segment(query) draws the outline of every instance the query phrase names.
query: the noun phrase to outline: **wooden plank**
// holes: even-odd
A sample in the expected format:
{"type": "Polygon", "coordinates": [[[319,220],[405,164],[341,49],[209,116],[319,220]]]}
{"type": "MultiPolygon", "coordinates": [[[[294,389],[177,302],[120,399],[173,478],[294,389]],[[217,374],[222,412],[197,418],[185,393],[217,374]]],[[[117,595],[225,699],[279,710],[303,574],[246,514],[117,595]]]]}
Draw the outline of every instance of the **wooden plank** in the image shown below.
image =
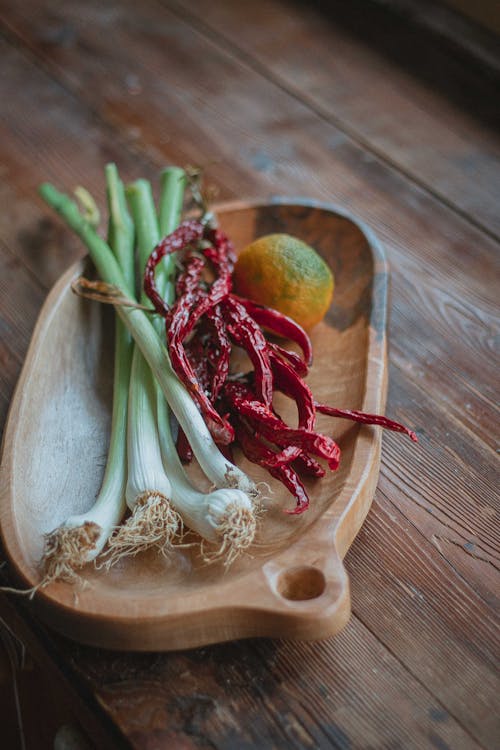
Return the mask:
{"type": "Polygon", "coordinates": [[[452,52],[439,35],[427,34],[403,17],[364,1],[297,4],[288,0],[260,0],[244,7],[229,0],[213,3],[208,0],[165,0],[166,6],[181,10],[181,15],[220,44],[243,58],[255,69],[312,107],[322,116],[445,201],[497,235],[500,231],[497,198],[500,191],[500,155],[496,133],[500,119],[497,93],[499,81],[452,52]]]}
{"type": "Polygon", "coordinates": [[[107,161],[118,161],[125,180],[157,175],[157,169],[151,167],[151,162],[129,147],[128,139],[102,126],[89,111],[72,100],[60,85],[48,79],[16,50],[0,39],[3,72],[1,84],[3,106],[0,115],[0,141],[2,172],[0,183],[0,201],[9,209],[0,213],[0,236],[3,242],[45,287],[49,288],[72,262],[83,255],[85,251],[80,241],[54,221],[37,195],[38,186],[44,181],[53,181],[71,192],[77,184],[84,184],[95,196],[101,208],[105,207],[103,168],[107,161]]]}
{"type": "MultiPolygon", "coordinates": [[[[319,194],[323,194],[318,186],[318,178],[311,179],[312,169],[316,167],[319,178],[319,184],[332,185],[332,189],[342,196],[350,193],[355,201],[357,192],[361,187],[366,188],[367,201],[371,201],[375,194],[376,198],[374,202],[376,210],[371,205],[368,209],[360,204],[362,200],[358,199],[358,204],[363,212],[368,214],[372,219],[373,224],[379,227],[391,241],[390,248],[391,254],[396,260],[401,257],[407,257],[408,251],[415,263],[421,247],[416,243],[412,243],[410,230],[403,235],[404,241],[399,238],[397,232],[388,226],[391,212],[385,212],[384,205],[384,196],[389,197],[391,190],[395,190],[399,208],[405,206],[405,219],[411,224],[410,229],[420,226],[423,230],[422,244],[430,265],[430,272],[438,272],[444,275],[444,271],[447,261],[449,266],[453,255],[453,244],[457,242],[457,251],[464,265],[471,260],[471,251],[466,241],[473,237],[478,248],[479,256],[487,259],[495,246],[478,233],[468,227],[466,223],[458,221],[455,217],[450,218],[447,212],[428,199],[424,200],[417,190],[416,196],[414,189],[409,189],[402,180],[398,181],[393,177],[380,169],[374,172],[372,167],[363,175],[363,179],[359,183],[353,175],[356,167],[361,161],[361,155],[347,149],[348,160],[345,151],[339,157],[338,165],[348,184],[343,194],[341,184],[335,181],[330,182],[329,173],[332,167],[330,161],[325,165],[325,155],[327,151],[325,145],[327,134],[331,135],[330,129],[325,129],[324,125],[319,125],[314,118],[309,119],[301,109],[300,111],[305,121],[314,123],[319,141],[319,145],[311,150],[306,149],[301,152],[302,166],[298,167],[286,164],[286,176],[290,178],[290,185],[298,186],[305,176],[310,180],[314,190],[319,194]],[[432,259],[432,253],[438,253],[441,248],[439,243],[443,242],[442,255],[437,261],[432,259]],[[375,174],[379,179],[375,181],[378,192],[371,186],[371,181],[375,174]],[[437,237],[433,234],[434,222],[437,226],[437,237]],[[466,235],[466,240],[462,239],[464,231],[466,235]],[[410,196],[413,192],[413,206],[410,196]],[[400,195],[397,191],[400,187],[400,195]]],[[[28,79],[32,81],[33,88],[31,94],[27,94],[23,104],[27,105],[29,97],[35,103],[42,94],[38,87],[42,83],[45,90],[51,91],[54,98],[53,103],[60,107],[61,121],[67,121],[67,128],[70,132],[70,137],[65,146],[68,154],[77,154],[80,147],[84,152],[84,157],[89,154],[94,161],[92,162],[97,172],[98,162],[96,154],[98,149],[86,151],[89,147],[85,145],[86,139],[79,145],[81,138],[81,130],[77,138],[78,129],[74,125],[81,121],[86,125],[89,121],[94,123],[94,135],[88,139],[97,138],[101,139],[105,144],[108,137],[110,144],[116,136],[111,132],[106,136],[107,130],[96,126],[95,122],[89,114],[87,109],[70,97],[64,94],[59,87],[47,82],[45,78],[40,72],[36,72],[33,67],[25,63],[24,72],[20,77],[20,83],[24,80],[26,87],[28,79]],[[75,129],[75,135],[71,135],[71,124],[75,129]]],[[[259,191],[269,191],[282,183],[282,174],[271,176],[250,171],[248,156],[244,154],[239,163],[235,172],[228,168],[223,169],[214,164],[214,171],[220,168],[220,173],[216,172],[222,182],[226,175],[229,181],[233,180],[234,191],[241,193],[243,184],[253,185],[255,190],[260,185],[259,191]],[[245,177],[246,171],[250,174],[249,179],[245,177]]],[[[470,285],[464,271],[460,267],[452,269],[451,287],[458,299],[459,295],[458,290],[466,290],[468,300],[472,298],[468,295],[476,295],[488,310],[493,298],[491,292],[485,289],[484,282],[478,270],[474,269],[472,281],[470,285]]],[[[207,67],[206,76],[202,81],[205,86],[209,80],[215,69],[220,71],[221,61],[220,63],[221,54],[210,45],[206,45],[197,37],[183,27],[183,42],[186,46],[186,53],[191,50],[190,55],[194,57],[200,56],[207,67]]],[[[163,111],[163,106],[158,110],[158,104],[154,96],[153,99],[141,102],[146,122],[144,127],[151,144],[148,148],[150,154],[159,161],[169,154],[173,153],[175,149],[171,144],[167,150],[168,143],[162,147],[162,154],[157,153],[154,138],[161,130],[160,126],[148,133],[148,127],[153,127],[150,121],[153,115],[161,115],[163,111]]],[[[243,139],[244,146],[246,138],[249,149],[253,144],[260,144],[268,135],[273,140],[273,122],[272,117],[264,122],[261,130],[256,129],[258,135],[252,134],[251,128],[247,125],[248,130],[243,129],[244,116],[248,116],[249,110],[246,110],[238,121],[238,133],[242,132],[246,135],[243,139]]],[[[405,412],[410,418],[414,419],[421,413],[419,403],[415,398],[415,393],[406,389],[405,379],[401,379],[401,390],[402,396],[401,400],[404,405],[405,412]]],[[[408,313],[406,305],[400,291],[401,279],[395,279],[394,298],[399,301],[400,309],[398,313],[402,328],[409,332],[411,331],[413,313],[408,313]],[[405,315],[409,315],[410,319],[405,324],[405,315]]],[[[219,128],[212,128],[209,134],[208,141],[212,146],[216,153],[226,153],[226,149],[231,149],[224,141],[224,134],[228,139],[231,133],[231,127],[220,135],[219,128]]],[[[29,165],[30,161],[36,161],[34,153],[31,158],[26,159],[27,164],[19,177],[23,182],[16,183],[17,177],[14,169],[11,176],[13,183],[12,187],[22,192],[21,184],[26,184],[27,176],[32,175],[37,171],[42,171],[45,165],[29,165]]],[[[441,693],[444,689],[437,677],[428,674],[428,664],[425,668],[418,663],[413,666],[417,671],[417,677],[433,691],[433,684],[439,684],[438,693],[441,700],[441,693]]],[[[339,655],[344,657],[344,662],[354,666],[353,655],[359,653],[364,654],[365,635],[363,631],[356,630],[362,633],[362,639],[361,643],[349,640],[349,650],[339,655]]],[[[293,109],[292,113],[288,108],[288,99],[279,97],[273,88],[269,90],[265,86],[264,95],[268,106],[271,106],[273,90],[283,113],[283,118],[290,117],[296,113],[293,109]]],[[[234,60],[230,63],[222,56],[226,63],[222,67],[225,72],[225,80],[233,78],[239,79],[238,87],[244,85],[245,76],[242,83],[242,68],[235,65],[234,60]]],[[[434,595],[440,602],[443,591],[449,584],[450,579],[454,581],[458,574],[452,569],[447,570],[445,566],[443,570],[444,574],[441,585],[437,584],[434,595]]],[[[409,617],[408,626],[414,645],[415,653],[419,652],[421,644],[418,619],[412,621],[409,617]]],[[[472,658],[469,653],[464,656],[464,662],[469,669],[469,659],[475,659],[474,670],[476,674],[483,669],[488,676],[487,669],[472,648],[472,658]]],[[[403,661],[407,658],[404,650],[394,635],[390,633],[387,642],[391,649],[395,646],[395,654],[403,661]]],[[[471,619],[467,633],[459,638],[455,635],[453,637],[458,644],[464,638],[474,644],[478,641],[474,633],[476,619],[471,619]]],[[[192,130],[189,137],[193,139],[193,143],[198,144],[204,135],[206,125],[202,116],[201,124],[192,130]]],[[[56,164],[57,149],[61,148],[60,142],[49,145],[49,155],[43,156],[47,163],[56,164]]],[[[431,457],[437,461],[438,466],[444,461],[449,462],[450,455],[441,456],[439,448],[435,445],[430,444],[431,457]]],[[[359,684],[356,698],[352,697],[349,704],[343,704],[351,706],[355,705],[354,700],[359,701],[358,706],[369,703],[371,699],[366,693],[361,693],[359,684]]],[[[169,94],[169,87],[165,85],[165,92],[162,88],[162,94],[165,94],[165,109],[171,108],[180,101],[173,95],[169,94]]],[[[447,343],[434,333],[432,337],[441,355],[446,352],[447,343]]],[[[14,167],[16,160],[20,159],[19,152],[19,141],[10,141],[14,167]]],[[[456,439],[462,446],[467,438],[454,423],[452,429],[456,439]]],[[[425,399],[427,406],[435,395],[440,399],[442,391],[446,390],[447,385],[442,383],[430,396],[425,399]]],[[[17,132],[16,121],[20,116],[20,111],[12,113],[8,132],[17,132]]],[[[475,719],[468,714],[472,709],[466,709],[465,714],[459,718],[468,728],[469,722],[475,727],[475,719]]],[[[474,376],[478,382],[487,380],[489,373],[478,373],[479,367],[475,367],[474,376]]],[[[447,701],[456,700],[452,692],[459,689],[452,684],[448,687],[449,693],[443,696],[447,701]]],[[[420,570],[418,557],[413,560],[415,570],[412,582],[416,583],[420,570]]],[[[414,553],[417,540],[408,537],[405,532],[404,540],[408,540],[409,549],[414,553]]],[[[394,594],[397,604],[390,604],[390,613],[395,617],[400,600],[398,596],[394,594]]],[[[432,665],[433,671],[446,670],[446,662],[444,661],[432,665]]],[[[252,80],[254,96],[256,100],[262,84],[252,80]]],[[[125,669],[131,669],[132,659],[124,656],[121,663],[125,669]]],[[[112,120],[112,124],[116,124],[121,129],[125,128],[126,117],[121,119],[112,120]]],[[[198,716],[196,712],[202,710],[203,702],[197,700],[193,708],[194,716],[198,716]]],[[[195,113],[193,101],[190,110],[186,103],[186,113],[191,113],[188,120],[192,122],[195,113]]],[[[34,218],[41,215],[39,207],[33,207],[28,215],[34,218]]],[[[378,559],[374,554],[370,561],[372,569],[378,569],[378,559]]],[[[364,668],[362,661],[357,661],[353,671],[363,672],[364,668]]],[[[116,700],[120,700],[120,692],[123,688],[122,699],[127,691],[127,685],[122,688],[117,688],[116,700]]],[[[386,634],[381,627],[376,633],[377,638],[386,639],[386,634]]],[[[289,662],[295,652],[294,647],[290,656],[285,659],[285,668],[291,669],[289,662]]],[[[85,660],[82,656],[83,672],[89,669],[88,662],[84,662],[88,655],[85,655],[85,660]]],[[[159,26],[161,17],[151,19],[151,25],[159,26]]],[[[90,177],[93,185],[101,178],[94,173],[90,177]]],[[[391,460],[391,466],[396,465],[402,460],[397,456],[391,460]]],[[[23,66],[22,58],[16,53],[16,65],[23,66]]],[[[390,489],[390,499],[392,500],[399,490],[390,489]]],[[[363,575],[358,575],[357,585],[363,586],[363,575]]],[[[432,530],[426,529],[427,536],[441,527],[437,525],[432,530]]],[[[263,712],[264,696],[258,707],[259,712],[263,712]]],[[[405,347],[401,342],[401,358],[405,357],[405,347]]],[[[412,690],[414,683],[408,674],[405,680],[410,680],[409,685],[412,690]]],[[[464,742],[463,738],[451,745],[455,747],[464,742]]],[[[393,370],[393,388],[398,371],[393,370]]],[[[329,647],[335,651],[337,647],[334,641],[329,647]]],[[[107,115],[106,107],[102,105],[103,116],[107,115]]],[[[172,53],[174,57],[179,51],[177,46],[172,53]]],[[[159,64],[161,60],[161,54],[154,60],[159,64]]],[[[196,75],[204,73],[201,69],[196,69],[196,75]]],[[[188,138],[185,134],[186,147],[189,148],[188,138]]],[[[477,596],[473,601],[477,604],[481,600],[477,596]]],[[[278,138],[275,134],[273,143],[278,143],[278,138]]],[[[89,48],[91,39],[84,41],[89,48]]],[[[265,658],[265,650],[266,644],[262,644],[264,649],[262,652],[265,658]]],[[[50,128],[50,117],[48,113],[48,123],[47,127],[50,128]]],[[[23,142],[27,149],[29,139],[23,142]]],[[[225,653],[221,646],[218,654],[225,653]]],[[[362,616],[366,617],[366,613],[362,607],[362,616]]],[[[466,603],[466,607],[472,608],[471,603],[466,603]]],[[[415,271],[411,273],[416,274],[410,278],[418,278],[415,271]]],[[[396,575],[397,571],[391,570],[392,575],[396,575]]],[[[193,152],[197,151],[198,145],[193,148],[193,152]]],[[[220,120],[223,124],[225,120],[223,116],[220,120]]],[[[457,464],[457,472],[462,466],[457,464]]],[[[399,709],[395,706],[395,711],[399,714],[399,709]]],[[[64,163],[61,168],[61,175],[64,169],[64,163]]],[[[284,700],[283,694],[277,697],[284,700]]],[[[126,37],[120,41],[128,42],[126,37]]],[[[338,724],[341,729],[346,725],[338,724]]],[[[195,96],[194,100],[197,106],[198,102],[195,96]]],[[[90,174],[93,168],[87,168],[90,174]]],[[[32,105],[34,112],[37,105],[32,105]]],[[[316,647],[311,647],[313,654],[316,647]]],[[[342,720],[346,721],[341,711],[342,720]]],[[[33,176],[28,178],[35,182],[33,176]]],[[[193,83],[194,91],[198,90],[193,83]]],[[[373,602],[370,602],[370,607],[373,608],[373,602]]],[[[376,595],[376,587],[372,592],[376,595]]],[[[243,653],[247,653],[245,645],[243,653]]],[[[60,136],[63,137],[65,133],[61,132],[60,136]]],[[[421,471],[421,466],[415,468],[421,471]]],[[[489,736],[486,736],[486,741],[489,741],[489,736]]],[[[491,261],[489,268],[493,268],[491,261]]],[[[422,413],[422,420],[426,415],[422,413]]],[[[457,395],[457,404],[460,399],[457,395]]],[[[279,685],[276,689],[279,694],[279,685]]],[[[135,117],[139,115],[134,111],[135,117]]],[[[304,668],[301,660],[300,666],[304,668]]],[[[404,720],[403,727],[407,725],[404,720]]],[[[118,75],[116,80],[121,80],[118,75]]],[[[290,128],[290,134],[294,128],[290,128]]],[[[308,658],[312,658],[308,652],[308,658]]],[[[96,677],[96,685],[99,678],[96,677]]],[[[390,558],[388,563],[392,564],[390,558]]],[[[207,113],[202,111],[202,115],[207,113]]],[[[294,146],[298,148],[298,143],[294,146]]],[[[430,338],[429,333],[426,338],[430,338]]],[[[292,681],[294,685],[296,680],[292,681]]],[[[177,128],[176,132],[180,132],[177,128]]]]}
{"type": "MultiPolygon", "coordinates": [[[[385,497],[386,481],[382,480],[374,508],[347,557],[347,566],[351,576],[355,612],[362,622],[384,642],[390,643],[391,650],[433,692],[452,715],[465,721],[466,728],[487,747],[494,747],[499,727],[494,704],[500,685],[496,665],[496,661],[500,646],[495,611],[485,600],[481,601],[471,585],[453,573],[454,566],[444,559],[436,541],[434,548],[399,508],[393,496],[385,497]],[[415,628],[418,628],[418,647],[415,643],[415,628]]],[[[399,504],[404,506],[406,498],[402,497],[399,504]]],[[[498,573],[495,587],[498,592],[498,573]]]]}
{"type": "MultiPolygon", "coordinates": [[[[63,709],[66,714],[64,720],[83,728],[83,733],[93,740],[92,748],[106,748],[106,750],[125,750],[131,747],[123,736],[99,708],[95,695],[79,680],[75,680],[75,676],[61,658],[61,645],[54,641],[41,625],[32,621],[25,600],[0,592],[0,616],[3,622],[7,623],[11,631],[26,650],[29,659],[33,659],[52,689],[50,698],[59,704],[53,708],[49,704],[47,710],[52,713],[44,721],[44,729],[53,722],[54,716],[60,714],[63,709]]],[[[33,721],[28,730],[27,750],[39,747],[33,734],[37,724],[33,721]]],[[[6,576],[1,571],[0,582],[4,585],[6,576]]],[[[60,642],[71,648],[69,643],[60,638],[60,642]]],[[[44,695],[42,699],[44,705],[48,695],[44,695]]]]}
{"type": "MultiPolygon", "coordinates": [[[[440,522],[462,538],[463,543],[477,548],[477,553],[498,570],[500,561],[500,530],[491,522],[498,509],[498,463],[494,460],[490,462],[484,460],[485,453],[482,445],[467,439],[467,434],[451,428],[448,413],[444,410],[434,409],[433,404],[423,399],[423,391],[411,383],[405,382],[397,372],[390,392],[395,407],[403,418],[409,410],[409,404],[418,404],[422,422],[426,425],[420,437],[420,446],[418,452],[412,451],[407,442],[395,441],[393,435],[385,434],[384,456],[387,463],[387,471],[383,474],[389,478],[394,491],[389,494],[399,502],[398,490],[406,495],[406,503],[410,498],[413,506],[419,507],[420,498],[425,498],[425,503],[440,522]],[[481,467],[479,472],[475,467],[481,467]]],[[[484,569],[477,578],[485,575],[484,569]]]]}
{"type": "MultiPolygon", "coordinates": [[[[471,23],[470,19],[448,8],[444,7],[443,2],[451,6],[456,0],[445,1],[437,3],[433,0],[373,0],[379,5],[383,4],[393,12],[401,16],[411,23],[417,33],[423,30],[432,34],[443,43],[451,56],[458,57],[466,65],[472,65],[481,67],[487,75],[500,72],[500,55],[496,35],[484,27],[471,23]]],[[[483,0],[479,0],[474,9],[469,5],[473,13],[483,0]]],[[[497,0],[491,0],[492,6],[497,0]]]]}
{"type": "Polygon", "coordinates": [[[77,670],[85,663],[85,677],[100,694],[102,702],[135,747],[157,750],[166,746],[217,748],[329,748],[365,747],[368,737],[373,747],[421,748],[434,745],[438,747],[471,748],[479,747],[418,681],[409,682],[401,665],[357,619],[353,618],[348,627],[335,639],[313,644],[260,641],[238,642],[186,652],[128,656],[80,647],[64,650],[72,667],[77,670]]]}
{"type": "Polygon", "coordinates": [[[18,258],[0,243],[0,387],[0,425],[4,422],[9,402],[29,343],[29,339],[45,295],[45,291],[33,278],[18,258]]]}
{"type": "Polygon", "coordinates": [[[19,636],[51,677],[67,690],[93,738],[106,738],[106,747],[122,747],[119,736],[110,732],[111,724],[97,723],[94,693],[115,726],[121,727],[133,748],[159,750],[168,744],[186,749],[243,747],[263,749],[286,746],[293,748],[333,748],[362,747],[368,736],[381,747],[398,746],[413,748],[429,746],[470,749],[479,747],[417,680],[409,682],[404,668],[355,617],[338,638],[315,644],[297,644],[274,641],[248,641],[171,654],[137,654],[133,656],[75,645],[46,631],[31,619],[24,604],[21,608],[23,619],[2,596],[0,603],[2,615],[15,624],[19,636]],[[405,722],[400,722],[393,706],[400,702],[404,705],[405,722]],[[360,683],[360,674],[369,687],[365,701],[360,683]],[[360,672],[353,672],[348,665],[360,663],[360,672]],[[75,685],[80,685],[81,695],[74,694],[75,685]]]}

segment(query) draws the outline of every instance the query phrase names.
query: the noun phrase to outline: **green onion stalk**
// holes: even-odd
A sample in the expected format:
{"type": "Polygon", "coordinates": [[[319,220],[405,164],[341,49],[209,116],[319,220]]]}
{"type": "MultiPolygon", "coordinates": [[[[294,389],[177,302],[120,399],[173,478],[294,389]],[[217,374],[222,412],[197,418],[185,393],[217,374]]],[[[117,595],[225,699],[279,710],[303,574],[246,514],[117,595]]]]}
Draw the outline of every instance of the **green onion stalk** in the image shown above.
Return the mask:
{"type": "MultiPolygon", "coordinates": [[[[114,529],[122,520],[126,510],[125,493],[127,478],[126,432],[127,428],[128,393],[131,370],[133,346],[132,338],[125,325],[117,316],[115,323],[114,375],[111,431],[107,461],[102,484],[95,503],[86,513],[71,516],[62,525],[45,536],[43,585],[57,579],[73,581],[79,578],[77,570],[95,559],[104,547],[114,529]]],[[[107,196],[109,211],[108,242],[127,285],[132,287],[134,278],[134,227],[126,206],[124,186],[120,179],[115,164],[109,164],[106,168],[107,196]]],[[[86,192],[87,204],[90,197],[86,192]]]]}
{"type": "MultiPolygon", "coordinates": [[[[130,382],[127,435],[128,457],[128,478],[126,490],[126,501],[131,514],[125,523],[118,528],[110,540],[109,548],[106,553],[107,565],[112,565],[125,556],[133,555],[151,547],[157,547],[166,555],[176,536],[182,528],[181,518],[171,505],[172,487],[163,466],[158,433],[156,407],[158,397],[161,392],[152,372],[139,347],[135,344],[130,382]]],[[[139,271],[141,279],[150,254],[160,239],[160,231],[150,183],[145,180],[138,180],[127,188],[126,193],[136,229],[139,271]]],[[[182,209],[184,189],[184,180],[176,180],[166,197],[162,194],[162,203],[167,202],[170,212],[170,223],[166,230],[168,234],[176,228],[182,209]]],[[[163,327],[161,318],[155,317],[152,322],[159,335],[163,327]]],[[[143,305],[149,302],[143,290],[139,298],[143,305]]],[[[157,270],[164,276],[166,271],[164,267],[157,270]]]]}

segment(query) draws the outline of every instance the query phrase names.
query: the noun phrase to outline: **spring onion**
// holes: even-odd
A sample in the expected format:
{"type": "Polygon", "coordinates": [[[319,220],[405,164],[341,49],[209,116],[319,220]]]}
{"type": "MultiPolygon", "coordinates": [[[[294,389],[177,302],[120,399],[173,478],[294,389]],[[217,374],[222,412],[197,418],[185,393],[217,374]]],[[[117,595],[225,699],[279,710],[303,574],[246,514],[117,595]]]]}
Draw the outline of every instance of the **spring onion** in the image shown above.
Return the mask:
{"type": "MultiPolygon", "coordinates": [[[[158,547],[166,554],[181,525],[180,517],[172,508],[170,500],[172,494],[171,483],[163,468],[156,418],[156,405],[159,389],[144,356],[136,344],[134,351],[130,384],[127,436],[128,454],[128,478],[126,490],[127,505],[133,514],[116,531],[111,539],[107,553],[108,565],[112,565],[122,557],[135,554],[150,547],[158,547]]],[[[142,271],[151,252],[159,240],[159,228],[150,183],[145,180],[139,180],[127,188],[127,195],[136,229],[138,253],[138,266],[142,271]]],[[[169,204],[172,208],[172,221],[181,213],[183,199],[184,183],[178,180],[169,194],[169,204]]],[[[155,319],[154,324],[157,330],[161,321],[155,319]]],[[[147,303],[145,295],[141,293],[141,302],[147,303]]]]}
{"type": "MultiPolygon", "coordinates": [[[[125,513],[126,449],[127,405],[133,346],[132,340],[122,321],[117,317],[115,327],[115,350],[112,418],[108,457],[101,488],[93,507],[84,514],[75,515],[67,519],[63,525],[46,535],[44,555],[44,585],[55,579],[74,580],[79,576],[74,572],[96,558],[105,545],[113,529],[122,519],[125,513]]],[[[132,284],[134,276],[133,251],[134,245],[134,227],[126,209],[124,188],[114,163],[106,166],[107,196],[110,215],[108,233],[109,242],[128,284],[132,284]]]]}
{"type": "Polygon", "coordinates": [[[221,488],[207,493],[199,492],[190,482],[179,459],[170,429],[168,408],[165,400],[161,394],[157,404],[160,441],[164,467],[171,481],[172,493],[171,498],[173,504],[180,514],[186,526],[195,531],[206,541],[217,546],[212,554],[205,553],[203,542],[202,547],[203,556],[206,561],[221,559],[228,565],[253,542],[256,528],[256,522],[253,504],[247,494],[240,489],[221,488]]]}

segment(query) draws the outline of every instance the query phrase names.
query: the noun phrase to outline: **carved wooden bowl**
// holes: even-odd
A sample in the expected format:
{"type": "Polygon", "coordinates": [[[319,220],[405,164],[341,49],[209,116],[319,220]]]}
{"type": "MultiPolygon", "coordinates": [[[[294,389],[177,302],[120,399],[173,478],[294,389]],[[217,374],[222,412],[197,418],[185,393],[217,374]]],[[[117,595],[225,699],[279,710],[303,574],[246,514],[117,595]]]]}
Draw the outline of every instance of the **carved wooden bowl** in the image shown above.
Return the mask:
{"type": "MultiPolygon", "coordinates": [[[[222,565],[205,565],[195,547],[177,549],[168,559],[151,551],[120,563],[108,573],[88,565],[83,574],[89,585],[82,589],[57,582],[37,592],[31,604],[42,619],[68,637],[102,647],[135,650],[173,650],[246,637],[263,636],[297,639],[320,639],[334,634],[347,622],[350,612],[349,583],[341,561],[368,512],[378,477],[381,440],[380,430],[318,415],[318,429],[337,438],[343,453],[339,470],[319,480],[306,480],[312,506],[301,516],[289,516],[282,512],[294,502],[282,485],[237,453],[237,461],[256,481],[265,480],[272,490],[252,554],[240,558],[227,572],[222,565]]],[[[1,529],[6,552],[22,586],[35,586],[40,580],[38,563],[43,547],[43,535],[74,514],[90,508],[99,489],[106,457],[112,391],[113,311],[105,306],[75,297],[69,283],[85,269],[86,261],[73,265],[53,287],[41,312],[13,400],[4,437],[0,494],[1,529]]],[[[239,249],[258,236],[273,232],[288,232],[318,249],[334,272],[336,284],[333,304],[325,319],[312,332],[314,363],[307,381],[318,400],[340,407],[382,413],[386,390],[386,316],[388,272],[380,245],[367,229],[337,208],[280,198],[268,204],[227,204],[217,207],[221,225],[239,249]]],[[[282,397],[277,409],[291,424],[295,424],[295,406],[282,397]]]]}

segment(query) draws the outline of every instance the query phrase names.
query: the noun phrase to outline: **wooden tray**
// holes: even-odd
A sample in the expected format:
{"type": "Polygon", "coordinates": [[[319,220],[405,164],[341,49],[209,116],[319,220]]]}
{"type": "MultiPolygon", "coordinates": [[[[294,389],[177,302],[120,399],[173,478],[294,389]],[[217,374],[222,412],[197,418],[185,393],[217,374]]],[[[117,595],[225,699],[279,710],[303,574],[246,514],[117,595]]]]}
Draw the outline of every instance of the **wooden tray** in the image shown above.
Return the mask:
{"type": "MultiPolygon", "coordinates": [[[[257,480],[267,480],[273,491],[252,555],[241,559],[227,572],[219,565],[206,566],[193,549],[177,550],[169,561],[152,552],[144,553],[106,573],[89,566],[84,575],[90,585],[81,591],[63,582],[38,591],[31,604],[42,619],[66,636],[92,645],[127,650],[171,650],[254,636],[318,639],[332,635],[343,627],[350,615],[349,583],[341,561],[367,514],[377,482],[381,442],[381,430],[319,416],[318,428],[338,438],[342,451],[341,468],[319,480],[308,481],[312,507],[301,517],[289,517],[281,511],[294,503],[284,488],[260,469],[237,456],[238,462],[257,480]]],[[[0,519],[4,546],[21,585],[31,587],[39,581],[37,565],[42,549],[42,534],[91,506],[99,488],[106,455],[110,416],[112,373],[112,309],[73,296],[69,282],[83,271],[85,261],[72,266],[53,287],[41,312],[12,403],[4,437],[0,492],[0,519]]],[[[330,264],[336,279],[335,299],[325,320],[312,333],[315,361],[308,380],[317,399],[341,407],[383,413],[386,389],[386,315],[388,274],[382,249],[370,231],[336,208],[289,199],[277,199],[266,205],[226,204],[217,208],[222,226],[240,248],[257,236],[276,231],[296,235],[315,247],[330,264]]],[[[278,409],[293,423],[295,410],[284,398],[278,409]]]]}

